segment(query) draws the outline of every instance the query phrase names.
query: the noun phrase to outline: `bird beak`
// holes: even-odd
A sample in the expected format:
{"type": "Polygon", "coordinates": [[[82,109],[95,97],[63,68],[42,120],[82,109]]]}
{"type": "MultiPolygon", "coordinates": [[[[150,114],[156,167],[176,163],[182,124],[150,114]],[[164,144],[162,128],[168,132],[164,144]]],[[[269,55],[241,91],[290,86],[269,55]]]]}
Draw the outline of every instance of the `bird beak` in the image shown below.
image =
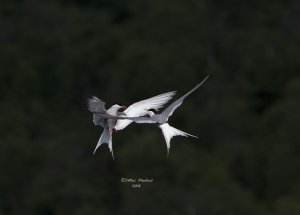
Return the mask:
{"type": "Polygon", "coordinates": [[[124,105],[120,107],[123,107],[121,108],[127,109],[127,106],[124,105]]]}

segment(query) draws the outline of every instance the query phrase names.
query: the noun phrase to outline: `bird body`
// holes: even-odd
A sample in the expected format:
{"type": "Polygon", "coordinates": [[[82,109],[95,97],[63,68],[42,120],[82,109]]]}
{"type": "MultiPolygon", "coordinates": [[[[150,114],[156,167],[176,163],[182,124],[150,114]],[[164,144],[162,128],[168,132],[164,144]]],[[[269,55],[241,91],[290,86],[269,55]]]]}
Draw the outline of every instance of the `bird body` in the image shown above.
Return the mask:
{"type": "Polygon", "coordinates": [[[173,127],[168,124],[168,120],[169,118],[174,112],[182,103],[186,97],[187,97],[196,90],[206,81],[209,76],[209,75],[204,78],[204,80],[197,85],[191,90],[187,93],[175,101],[159,114],[155,114],[154,111],[151,110],[147,112],[148,117],[134,117],[132,120],[137,123],[149,123],[158,124],[158,127],[161,129],[166,142],[168,155],[169,153],[170,143],[171,139],[175,136],[183,136],[187,137],[189,136],[197,138],[196,136],[187,133],[179,130],[173,127]]]}
{"type": "Polygon", "coordinates": [[[98,148],[103,144],[108,144],[109,149],[112,154],[113,159],[114,158],[112,146],[112,135],[113,131],[118,131],[123,129],[133,122],[131,117],[138,117],[147,114],[148,110],[151,109],[159,110],[165,104],[174,96],[176,92],[175,91],[166,93],[144,100],[135,103],[131,105],[123,112],[119,112],[120,109],[125,107],[118,104],[113,105],[112,107],[107,110],[105,108],[105,103],[96,97],[91,97],[93,98],[88,100],[88,107],[89,111],[93,113],[93,122],[95,126],[99,125],[104,128],[99,140],[94,151],[94,154],[98,148]]]}
{"type": "Polygon", "coordinates": [[[169,155],[170,143],[171,139],[175,136],[183,136],[187,137],[189,136],[197,138],[196,136],[192,135],[170,126],[168,122],[169,118],[180,105],[181,105],[185,98],[195,91],[206,81],[209,75],[204,78],[204,80],[197,85],[191,90],[187,93],[172,103],[159,114],[154,113],[164,106],[175,95],[175,91],[162,94],[153,97],[148,99],[137,102],[131,105],[122,112],[119,111],[125,106],[117,104],[114,105],[107,110],[105,108],[105,103],[96,97],[92,97],[92,98],[88,100],[88,107],[89,111],[93,113],[93,122],[95,126],[99,125],[104,128],[104,129],[93,153],[104,143],[108,144],[108,146],[113,157],[114,158],[112,147],[112,135],[113,131],[117,131],[121,130],[125,128],[134,121],[136,123],[148,123],[157,124],[162,131],[167,147],[167,151],[169,155]]]}

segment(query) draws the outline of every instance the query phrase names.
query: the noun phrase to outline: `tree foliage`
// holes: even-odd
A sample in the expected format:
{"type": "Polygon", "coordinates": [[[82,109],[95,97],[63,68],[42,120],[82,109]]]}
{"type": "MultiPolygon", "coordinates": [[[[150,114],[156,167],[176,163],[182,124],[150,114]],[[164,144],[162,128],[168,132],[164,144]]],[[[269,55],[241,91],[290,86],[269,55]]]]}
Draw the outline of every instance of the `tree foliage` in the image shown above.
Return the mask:
{"type": "Polygon", "coordinates": [[[62,215],[75,214],[224,214],[299,214],[300,187],[299,104],[300,83],[299,72],[300,40],[299,3],[295,1],[245,1],[229,0],[223,1],[171,0],[135,1],[119,0],[6,0],[0,4],[0,112],[0,215],[30,214],[62,215]],[[127,104],[171,90],[178,90],[178,96],[183,94],[203,79],[207,74],[211,74],[210,79],[177,110],[170,122],[175,127],[196,135],[199,139],[173,138],[169,159],[166,158],[166,146],[158,128],[150,125],[132,125],[124,131],[115,134],[113,141],[116,160],[112,161],[108,149],[104,146],[92,157],[92,153],[102,129],[93,126],[91,116],[86,107],[86,98],[95,95],[106,101],[108,106],[117,101],[127,104]],[[135,189],[119,181],[123,178],[153,178],[154,182],[135,189]]]}

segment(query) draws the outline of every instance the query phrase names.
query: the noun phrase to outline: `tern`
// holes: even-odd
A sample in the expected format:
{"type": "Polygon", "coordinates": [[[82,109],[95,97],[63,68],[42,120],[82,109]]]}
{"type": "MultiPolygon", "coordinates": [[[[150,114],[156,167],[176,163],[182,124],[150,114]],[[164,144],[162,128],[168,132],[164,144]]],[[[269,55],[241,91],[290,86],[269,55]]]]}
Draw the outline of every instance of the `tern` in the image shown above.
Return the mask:
{"type": "Polygon", "coordinates": [[[191,90],[187,93],[175,101],[159,114],[155,114],[154,110],[149,110],[146,115],[148,116],[140,117],[134,117],[130,120],[132,120],[137,123],[153,123],[158,125],[158,126],[162,131],[167,147],[167,153],[169,156],[170,143],[171,139],[175,136],[183,136],[187,137],[190,136],[195,138],[199,138],[198,137],[182,131],[175,128],[169,125],[168,122],[169,117],[172,116],[173,112],[181,105],[185,98],[195,91],[206,81],[209,76],[210,75],[207,75],[202,82],[201,82],[197,85],[191,90]]]}
{"type": "Polygon", "coordinates": [[[127,107],[120,104],[115,104],[107,110],[105,108],[105,102],[94,96],[90,99],[88,99],[88,110],[93,113],[93,122],[95,126],[99,125],[104,128],[104,129],[94,151],[94,154],[99,147],[103,144],[108,144],[109,149],[112,154],[113,160],[114,158],[112,146],[112,133],[123,129],[133,122],[131,117],[137,117],[146,115],[150,109],[158,110],[171,100],[176,93],[175,91],[172,91],[152,97],[148,99],[137,102],[127,107]],[[125,108],[127,109],[121,113],[120,111],[125,108]]]}

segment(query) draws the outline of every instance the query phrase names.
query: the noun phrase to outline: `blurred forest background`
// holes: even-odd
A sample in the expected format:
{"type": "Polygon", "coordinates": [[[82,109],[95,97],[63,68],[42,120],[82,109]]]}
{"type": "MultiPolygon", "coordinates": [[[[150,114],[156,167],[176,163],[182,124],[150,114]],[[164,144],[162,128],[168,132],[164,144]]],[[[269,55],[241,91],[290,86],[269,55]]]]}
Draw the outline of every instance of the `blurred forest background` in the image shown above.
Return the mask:
{"type": "Polygon", "coordinates": [[[268,1],[214,0],[154,0],[150,1],[126,0],[2,0],[0,7],[0,215],[38,214],[49,215],[142,214],[233,215],[237,214],[300,215],[300,137],[299,133],[300,111],[300,5],[299,1],[279,0],[268,1]],[[168,159],[164,140],[158,128],[152,125],[132,125],[113,136],[114,162],[106,145],[102,146],[93,157],[92,153],[103,129],[92,125],[92,117],[86,106],[86,98],[95,95],[107,102],[107,107],[116,101],[128,104],[172,90],[178,90],[177,98],[202,80],[208,73],[212,74],[207,82],[176,111],[170,122],[175,127],[198,136],[199,139],[177,137],[172,140],[170,154],[168,159]],[[132,189],[129,184],[119,182],[123,178],[153,178],[154,182],[150,184],[143,184],[140,189],[132,189]]]}

